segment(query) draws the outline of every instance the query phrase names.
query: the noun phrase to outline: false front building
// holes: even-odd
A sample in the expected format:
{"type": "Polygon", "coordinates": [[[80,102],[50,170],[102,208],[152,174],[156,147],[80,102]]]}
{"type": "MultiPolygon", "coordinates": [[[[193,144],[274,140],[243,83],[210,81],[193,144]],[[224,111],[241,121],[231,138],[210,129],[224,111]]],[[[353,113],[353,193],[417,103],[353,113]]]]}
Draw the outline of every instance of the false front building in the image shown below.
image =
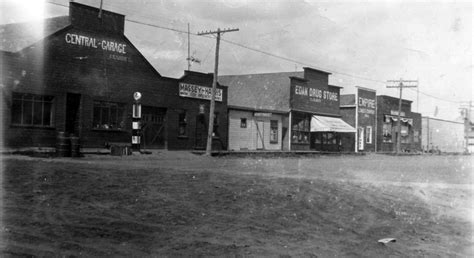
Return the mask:
{"type": "Polygon", "coordinates": [[[229,150],[291,150],[343,151],[341,140],[345,134],[353,134],[355,129],[340,119],[340,87],[328,85],[328,77],[330,73],[310,68],[304,68],[304,72],[270,73],[265,74],[233,75],[219,76],[219,83],[228,86],[229,96],[228,104],[229,132],[228,146],[229,150]]]}
{"type": "Polygon", "coordinates": [[[375,90],[356,86],[356,94],[341,95],[341,112],[343,120],[356,128],[356,134],[346,134],[343,141],[344,149],[349,150],[353,150],[356,152],[374,152],[376,149],[376,118],[377,120],[376,111],[376,94],[375,90]]]}
{"type": "Polygon", "coordinates": [[[391,97],[392,96],[379,95],[377,98],[377,134],[376,132],[377,151],[386,152],[392,152],[396,151],[398,131],[398,118],[400,115],[400,123],[401,127],[400,134],[400,150],[409,152],[422,150],[421,142],[421,122],[422,124],[421,114],[411,111],[411,100],[402,99],[401,112],[398,112],[399,98],[391,97]]]}
{"type": "MultiPolygon", "coordinates": [[[[65,16],[47,19],[38,28],[31,24],[7,24],[2,27],[1,57],[2,61],[2,145],[8,148],[25,147],[54,147],[57,135],[61,133],[79,137],[83,147],[103,147],[113,142],[132,142],[132,113],[133,97],[135,92],[141,93],[141,146],[147,148],[187,149],[202,148],[202,138],[207,136],[208,107],[213,74],[187,73],[180,79],[167,78],[160,75],[130,41],[124,34],[125,16],[77,3],[70,2],[69,16],[65,16]]],[[[217,120],[215,130],[216,140],[223,142],[220,148],[225,148],[227,129],[226,123],[227,117],[221,117],[227,113],[227,89],[219,86],[219,100],[216,105],[217,120]]]]}

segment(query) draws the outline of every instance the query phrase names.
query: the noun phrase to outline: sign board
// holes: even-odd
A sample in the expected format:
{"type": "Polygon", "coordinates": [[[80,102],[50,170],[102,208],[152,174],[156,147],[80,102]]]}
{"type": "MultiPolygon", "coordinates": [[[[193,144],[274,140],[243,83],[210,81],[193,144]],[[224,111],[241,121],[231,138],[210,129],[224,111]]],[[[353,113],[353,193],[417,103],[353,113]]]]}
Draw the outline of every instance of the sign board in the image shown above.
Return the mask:
{"type": "MultiPolygon", "coordinates": [[[[398,111],[396,110],[392,110],[391,109],[390,114],[394,116],[398,116],[398,111]]],[[[405,112],[403,111],[401,111],[400,114],[400,116],[405,116],[405,112]]]]}
{"type": "Polygon", "coordinates": [[[331,87],[321,82],[310,82],[306,83],[297,81],[293,81],[290,88],[291,108],[310,112],[314,112],[330,114],[339,114],[339,107],[340,99],[339,88],[335,87],[331,87]]]}
{"type": "MultiPolygon", "coordinates": [[[[211,100],[211,98],[212,88],[203,86],[185,83],[180,83],[179,86],[179,96],[183,97],[200,99],[211,100]]],[[[216,88],[215,97],[215,101],[219,101],[222,102],[223,94],[223,90],[221,89],[216,88]]]]}
{"type": "Polygon", "coordinates": [[[259,112],[255,112],[254,115],[254,117],[271,117],[272,115],[272,113],[265,113],[259,112]]]}

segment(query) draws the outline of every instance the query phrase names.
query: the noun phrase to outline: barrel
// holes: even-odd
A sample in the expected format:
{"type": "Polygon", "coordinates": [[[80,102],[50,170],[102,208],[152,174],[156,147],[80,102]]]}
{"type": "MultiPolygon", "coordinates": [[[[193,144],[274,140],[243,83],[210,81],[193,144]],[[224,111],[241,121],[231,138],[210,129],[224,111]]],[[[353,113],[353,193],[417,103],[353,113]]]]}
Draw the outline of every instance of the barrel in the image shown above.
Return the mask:
{"type": "Polygon", "coordinates": [[[56,139],[56,153],[58,157],[68,157],[71,155],[70,148],[70,141],[69,139],[64,132],[58,132],[56,139]]]}
{"type": "Polygon", "coordinates": [[[80,152],[80,144],[79,137],[78,137],[71,135],[70,139],[71,147],[71,157],[80,157],[81,153],[80,152]]]}

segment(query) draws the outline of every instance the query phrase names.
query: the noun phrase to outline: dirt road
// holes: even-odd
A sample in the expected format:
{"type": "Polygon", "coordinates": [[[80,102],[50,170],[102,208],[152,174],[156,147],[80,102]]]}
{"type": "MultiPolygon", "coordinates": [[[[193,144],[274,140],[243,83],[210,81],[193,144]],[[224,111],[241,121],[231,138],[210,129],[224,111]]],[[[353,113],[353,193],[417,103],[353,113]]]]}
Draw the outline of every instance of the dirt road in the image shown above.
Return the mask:
{"type": "Polygon", "coordinates": [[[378,155],[356,156],[316,156],[301,158],[213,158],[197,156],[184,152],[161,152],[150,155],[122,157],[90,156],[81,159],[2,156],[2,211],[1,244],[2,256],[135,256],[286,256],[307,257],[348,256],[383,257],[391,255],[441,257],[452,256],[473,257],[473,185],[472,156],[413,156],[399,157],[378,155]],[[397,238],[395,243],[381,244],[376,240],[388,237],[397,238]]]}

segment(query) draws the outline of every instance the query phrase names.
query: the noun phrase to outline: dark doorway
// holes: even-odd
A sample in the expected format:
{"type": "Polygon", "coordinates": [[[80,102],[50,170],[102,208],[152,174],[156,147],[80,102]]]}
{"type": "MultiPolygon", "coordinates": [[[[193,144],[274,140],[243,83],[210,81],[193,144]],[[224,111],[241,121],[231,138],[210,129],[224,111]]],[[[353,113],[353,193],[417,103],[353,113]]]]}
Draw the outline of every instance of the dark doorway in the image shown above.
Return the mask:
{"type": "Polygon", "coordinates": [[[207,141],[207,129],[205,115],[201,114],[196,117],[196,122],[195,145],[195,149],[205,149],[207,141]]]}
{"type": "Polygon", "coordinates": [[[66,133],[71,134],[75,134],[73,135],[79,136],[79,117],[80,109],[81,95],[79,94],[71,93],[67,93],[66,102],[66,110],[65,129],[66,133]]]}

